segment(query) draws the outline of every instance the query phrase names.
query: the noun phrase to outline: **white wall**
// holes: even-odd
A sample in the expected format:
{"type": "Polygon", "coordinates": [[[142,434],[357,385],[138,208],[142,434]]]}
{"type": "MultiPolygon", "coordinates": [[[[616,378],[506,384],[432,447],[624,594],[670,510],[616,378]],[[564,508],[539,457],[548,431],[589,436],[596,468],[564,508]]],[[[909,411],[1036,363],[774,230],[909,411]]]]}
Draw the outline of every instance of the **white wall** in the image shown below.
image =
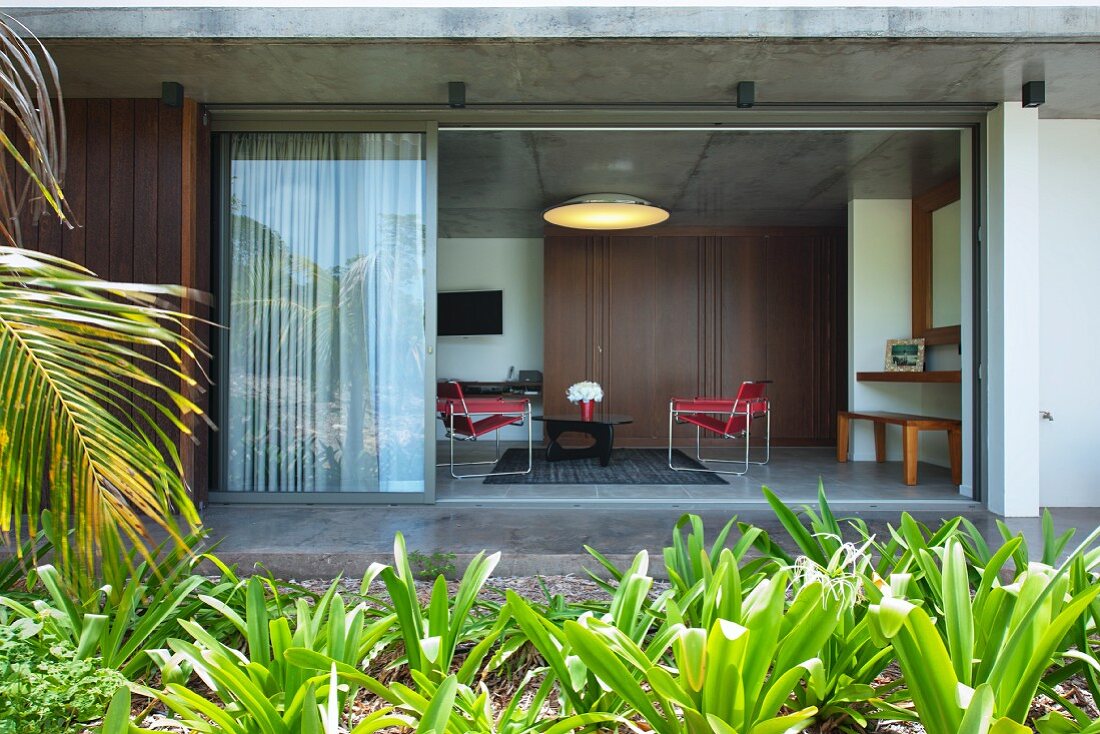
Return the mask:
{"type": "MultiPolygon", "coordinates": [[[[878,371],[883,369],[886,339],[907,337],[911,330],[911,203],[909,199],[887,200],[856,200],[849,201],[848,229],[849,307],[849,408],[853,410],[887,410],[901,412],[918,412],[919,394],[912,385],[860,382],[854,380],[857,371],[878,371]]],[[[871,461],[875,459],[872,425],[864,420],[852,423],[850,444],[851,458],[856,461],[871,461]]],[[[900,442],[888,431],[887,442],[887,459],[900,460],[900,442]]]]}
{"type": "MultiPolygon", "coordinates": [[[[907,199],[881,200],[856,199],[849,202],[848,232],[849,240],[849,407],[853,410],[882,410],[957,418],[961,416],[961,395],[957,385],[857,382],[854,374],[859,371],[882,371],[884,363],[884,351],[887,338],[908,338],[912,330],[911,310],[912,264],[911,231],[911,201],[907,199]]],[[[850,450],[854,461],[874,461],[873,426],[864,420],[852,423],[850,450]]],[[[929,431],[920,437],[920,460],[944,466],[949,466],[946,437],[929,431]]],[[[927,369],[959,369],[958,349],[952,346],[931,349],[926,352],[927,369]]],[[[902,452],[899,428],[887,427],[887,460],[900,461],[902,452]]]]}
{"type": "MultiPolygon", "coordinates": [[[[543,370],[543,240],[539,239],[494,238],[490,239],[442,239],[438,241],[437,290],[503,290],[503,336],[438,337],[436,348],[436,378],[477,381],[504,381],[511,366],[518,370],[543,370]]],[[[503,428],[500,438],[511,440],[527,439],[525,426],[503,428]]],[[[534,424],[535,438],[541,437],[541,424],[534,424]]],[[[443,438],[443,427],[437,420],[437,437],[443,438]]],[[[538,414],[541,405],[536,402],[532,409],[538,414]]]]}
{"type": "Polygon", "coordinates": [[[1040,365],[1039,409],[1051,411],[1055,421],[1040,423],[1040,502],[1046,506],[1096,506],[1100,497],[1100,461],[1096,460],[1100,442],[1100,390],[1097,376],[1100,372],[1100,173],[1100,120],[1038,120],[1039,177],[1038,206],[1040,340],[1038,346],[1040,365]]]}
{"type": "Polygon", "coordinates": [[[1039,265],[1039,165],[1037,109],[1022,108],[1020,102],[1004,102],[988,114],[986,131],[987,181],[986,305],[984,317],[985,351],[983,356],[985,425],[984,442],[985,486],[989,510],[1007,516],[1037,516],[1040,502],[1040,428],[1038,388],[1040,384],[1039,265]]]}

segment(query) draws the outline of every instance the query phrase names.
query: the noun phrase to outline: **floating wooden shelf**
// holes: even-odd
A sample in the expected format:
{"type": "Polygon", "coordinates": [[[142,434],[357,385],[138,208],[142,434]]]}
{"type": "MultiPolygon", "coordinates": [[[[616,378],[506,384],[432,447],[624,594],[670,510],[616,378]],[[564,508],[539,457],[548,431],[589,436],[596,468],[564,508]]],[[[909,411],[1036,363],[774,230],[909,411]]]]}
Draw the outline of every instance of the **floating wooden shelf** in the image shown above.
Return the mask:
{"type": "Polygon", "coordinates": [[[906,372],[857,372],[856,379],[862,382],[893,382],[916,383],[961,383],[961,370],[947,370],[945,371],[906,372]]]}

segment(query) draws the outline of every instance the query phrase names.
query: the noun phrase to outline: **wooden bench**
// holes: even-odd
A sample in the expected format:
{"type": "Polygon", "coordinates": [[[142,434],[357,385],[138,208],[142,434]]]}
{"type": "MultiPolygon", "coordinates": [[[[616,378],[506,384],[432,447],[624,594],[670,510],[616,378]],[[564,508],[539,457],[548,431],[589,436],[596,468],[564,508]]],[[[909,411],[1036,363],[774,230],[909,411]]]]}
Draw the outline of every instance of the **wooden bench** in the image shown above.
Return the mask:
{"type": "Polygon", "coordinates": [[[918,437],[919,431],[936,430],[947,430],[952,478],[954,485],[960,485],[962,481],[961,456],[961,420],[931,417],[919,415],[873,411],[839,411],[837,415],[837,462],[844,463],[848,460],[849,440],[849,423],[853,420],[866,420],[874,422],[874,432],[876,461],[881,463],[886,460],[885,441],[885,429],[887,424],[901,426],[903,435],[903,459],[905,484],[911,486],[917,484],[918,437]]]}

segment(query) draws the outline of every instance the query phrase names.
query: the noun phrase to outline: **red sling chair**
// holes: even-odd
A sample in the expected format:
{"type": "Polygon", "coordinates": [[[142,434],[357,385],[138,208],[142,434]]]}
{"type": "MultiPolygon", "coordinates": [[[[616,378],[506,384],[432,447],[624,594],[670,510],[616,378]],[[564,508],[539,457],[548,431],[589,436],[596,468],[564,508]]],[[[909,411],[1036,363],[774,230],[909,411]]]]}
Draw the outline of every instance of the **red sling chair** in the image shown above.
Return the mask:
{"type": "Polygon", "coordinates": [[[437,463],[437,467],[448,466],[452,477],[459,479],[527,474],[531,472],[533,446],[532,437],[530,401],[526,398],[508,399],[501,397],[466,398],[460,385],[457,381],[439,382],[437,389],[437,412],[445,427],[449,440],[449,463],[437,463]],[[496,472],[460,475],[455,473],[455,467],[495,464],[500,460],[499,430],[507,425],[527,423],[528,461],[526,471],[496,472]],[[495,439],[495,460],[455,463],[455,440],[473,441],[492,432],[495,439]]]}
{"type": "Polygon", "coordinates": [[[767,464],[770,459],[770,404],[765,394],[767,381],[747,381],[742,384],[735,399],[715,398],[671,399],[669,407],[668,467],[675,471],[688,471],[740,475],[747,473],[750,464],[761,465],[767,464]],[[705,466],[710,463],[733,463],[743,465],[744,470],[736,471],[702,468],[678,467],[673,465],[673,427],[675,423],[695,425],[696,429],[696,459],[705,466]],[[708,459],[701,456],[701,434],[703,430],[726,439],[744,438],[744,459],[708,459]],[[763,418],[765,425],[764,456],[762,461],[750,461],[751,430],[753,422],[763,418]]]}

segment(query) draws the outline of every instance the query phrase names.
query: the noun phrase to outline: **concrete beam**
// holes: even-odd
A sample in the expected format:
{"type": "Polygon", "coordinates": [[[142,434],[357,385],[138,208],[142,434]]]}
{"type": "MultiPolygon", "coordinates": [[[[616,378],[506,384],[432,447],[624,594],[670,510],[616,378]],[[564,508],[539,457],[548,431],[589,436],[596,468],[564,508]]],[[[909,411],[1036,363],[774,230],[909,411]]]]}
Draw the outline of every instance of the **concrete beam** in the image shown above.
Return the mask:
{"type": "Polygon", "coordinates": [[[399,8],[360,7],[200,8],[16,8],[6,10],[42,38],[231,39],[552,39],[677,38],[1005,39],[1078,40],[1100,38],[1100,7],[849,7],[827,8],[724,7],[671,7],[399,8]]]}

